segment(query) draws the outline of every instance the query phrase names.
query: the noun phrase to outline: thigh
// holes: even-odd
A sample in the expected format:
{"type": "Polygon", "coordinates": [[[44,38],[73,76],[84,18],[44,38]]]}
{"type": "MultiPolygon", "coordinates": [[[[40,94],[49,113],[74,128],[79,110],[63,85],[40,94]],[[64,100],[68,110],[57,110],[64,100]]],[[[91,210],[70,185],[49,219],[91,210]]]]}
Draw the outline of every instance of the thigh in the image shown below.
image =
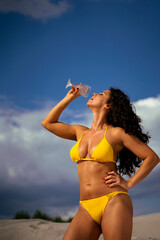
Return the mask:
{"type": "Polygon", "coordinates": [[[99,225],[93,220],[89,214],[80,203],[79,209],[76,215],[73,219],[68,228],[63,238],[63,240],[98,240],[99,237],[101,233],[101,229],[99,225]]]}
{"type": "Polygon", "coordinates": [[[132,226],[133,208],[131,198],[130,199],[129,195],[123,194],[118,194],[112,198],[108,203],[105,209],[101,224],[104,240],[114,240],[112,239],[119,240],[131,240],[132,230],[132,226]]]}

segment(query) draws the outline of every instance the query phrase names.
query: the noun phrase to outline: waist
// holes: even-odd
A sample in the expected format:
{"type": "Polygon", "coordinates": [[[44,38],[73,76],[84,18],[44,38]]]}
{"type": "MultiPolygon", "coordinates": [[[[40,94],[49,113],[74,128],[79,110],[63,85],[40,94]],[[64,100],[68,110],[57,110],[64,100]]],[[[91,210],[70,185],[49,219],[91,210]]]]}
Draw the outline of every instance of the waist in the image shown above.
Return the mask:
{"type": "Polygon", "coordinates": [[[80,182],[80,200],[84,200],[89,199],[100,197],[104,195],[106,195],[116,191],[120,191],[127,192],[126,190],[119,186],[111,187],[113,188],[108,188],[108,186],[104,184],[104,183],[103,179],[97,180],[98,181],[93,181],[93,178],[92,181],[84,182],[80,182]]]}
{"type": "Polygon", "coordinates": [[[106,172],[115,171],[116,173],[116,165],[113,163],[112,162],[108,163],[103,163],[87,161],[82,161],[77,164],[78,176],[79,176],[80,190],[80,198],[81,200],[94,198],[102,196],[110,193],[116,191],[126,191],[126,190],[119,186],[117,186],[113,188],[108,188],[108,186],[104,184],[104,180],[102,179],[107,176],[106,172]]]}

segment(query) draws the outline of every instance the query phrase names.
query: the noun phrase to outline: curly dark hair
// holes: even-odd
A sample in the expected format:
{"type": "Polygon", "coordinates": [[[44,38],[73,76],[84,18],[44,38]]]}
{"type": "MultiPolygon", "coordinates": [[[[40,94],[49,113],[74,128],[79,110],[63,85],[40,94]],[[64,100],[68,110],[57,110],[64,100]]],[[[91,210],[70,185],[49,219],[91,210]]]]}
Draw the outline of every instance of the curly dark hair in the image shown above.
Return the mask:
{"type": "MultiPolygon", "coordinates": [[[[107,102],[110,104],[111,108],[107,117],[107,121],[109,125],[110,124],[115,127],[120,127],[124,129],[126,133],[133,135],[140,139],[143,142],[147,144],[149,141],[150,135],[149,137],[148,133],[144,133],[142,130],[142,126],[140,125],[141,121],[140,117],[136,115],[135,111],[135,107],[130,103],[130,99],[129,98],[124,92],[119,89],[110,87],[112,88],[109,89],[111,93],[109,101],[107,102]]],[[[137,167],[140,167],[142,160],[140,159],[128,149],[124,147],[119,153],[118,156],[117,169],[120,174],[125,174],[131,176],[133,172],[134,174],[135,172],[137,167]]]]}

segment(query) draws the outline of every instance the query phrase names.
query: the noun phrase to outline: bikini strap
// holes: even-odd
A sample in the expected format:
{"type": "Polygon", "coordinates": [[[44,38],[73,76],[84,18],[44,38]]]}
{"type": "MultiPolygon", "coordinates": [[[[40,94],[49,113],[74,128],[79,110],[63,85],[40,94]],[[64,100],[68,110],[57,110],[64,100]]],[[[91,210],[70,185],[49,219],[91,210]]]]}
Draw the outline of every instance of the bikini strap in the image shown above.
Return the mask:
{"type": "Polygon", "coordinates": [[[86,132],[90,130],[89,127],[82,135],[82,138],[86,133],[86,132]]]}
{"type": "Polygon", "coordinates": [[[106,135],[108,128],[108,124],[105,131],[104,137],[106,137],[106,135]]]}
{"type": "Polygon", "coordinates": [[[81,140],[86,133],[89,129],[89,127],[82,135],[79,139],[78,141],[82,141],[81,140]]]}

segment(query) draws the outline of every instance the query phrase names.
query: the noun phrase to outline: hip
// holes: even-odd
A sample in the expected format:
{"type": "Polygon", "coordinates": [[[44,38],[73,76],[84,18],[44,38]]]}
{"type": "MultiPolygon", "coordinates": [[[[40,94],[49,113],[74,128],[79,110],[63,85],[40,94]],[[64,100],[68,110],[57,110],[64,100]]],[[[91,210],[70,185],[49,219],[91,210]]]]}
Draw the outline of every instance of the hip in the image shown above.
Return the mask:
{"type": "Polygon", "coordinates": [[[128,191],[127,190],[122,188],[123,187],[117,186],[112,188],[108,188],[102,181],[101,185],[100,183],[93,184],[95,183],[91,183],[81,184],[80,182],[80,200],[86,200],[100,197],[106,195],[111,194],[115,192],[123,192],[128,193],[128,191]]]}

